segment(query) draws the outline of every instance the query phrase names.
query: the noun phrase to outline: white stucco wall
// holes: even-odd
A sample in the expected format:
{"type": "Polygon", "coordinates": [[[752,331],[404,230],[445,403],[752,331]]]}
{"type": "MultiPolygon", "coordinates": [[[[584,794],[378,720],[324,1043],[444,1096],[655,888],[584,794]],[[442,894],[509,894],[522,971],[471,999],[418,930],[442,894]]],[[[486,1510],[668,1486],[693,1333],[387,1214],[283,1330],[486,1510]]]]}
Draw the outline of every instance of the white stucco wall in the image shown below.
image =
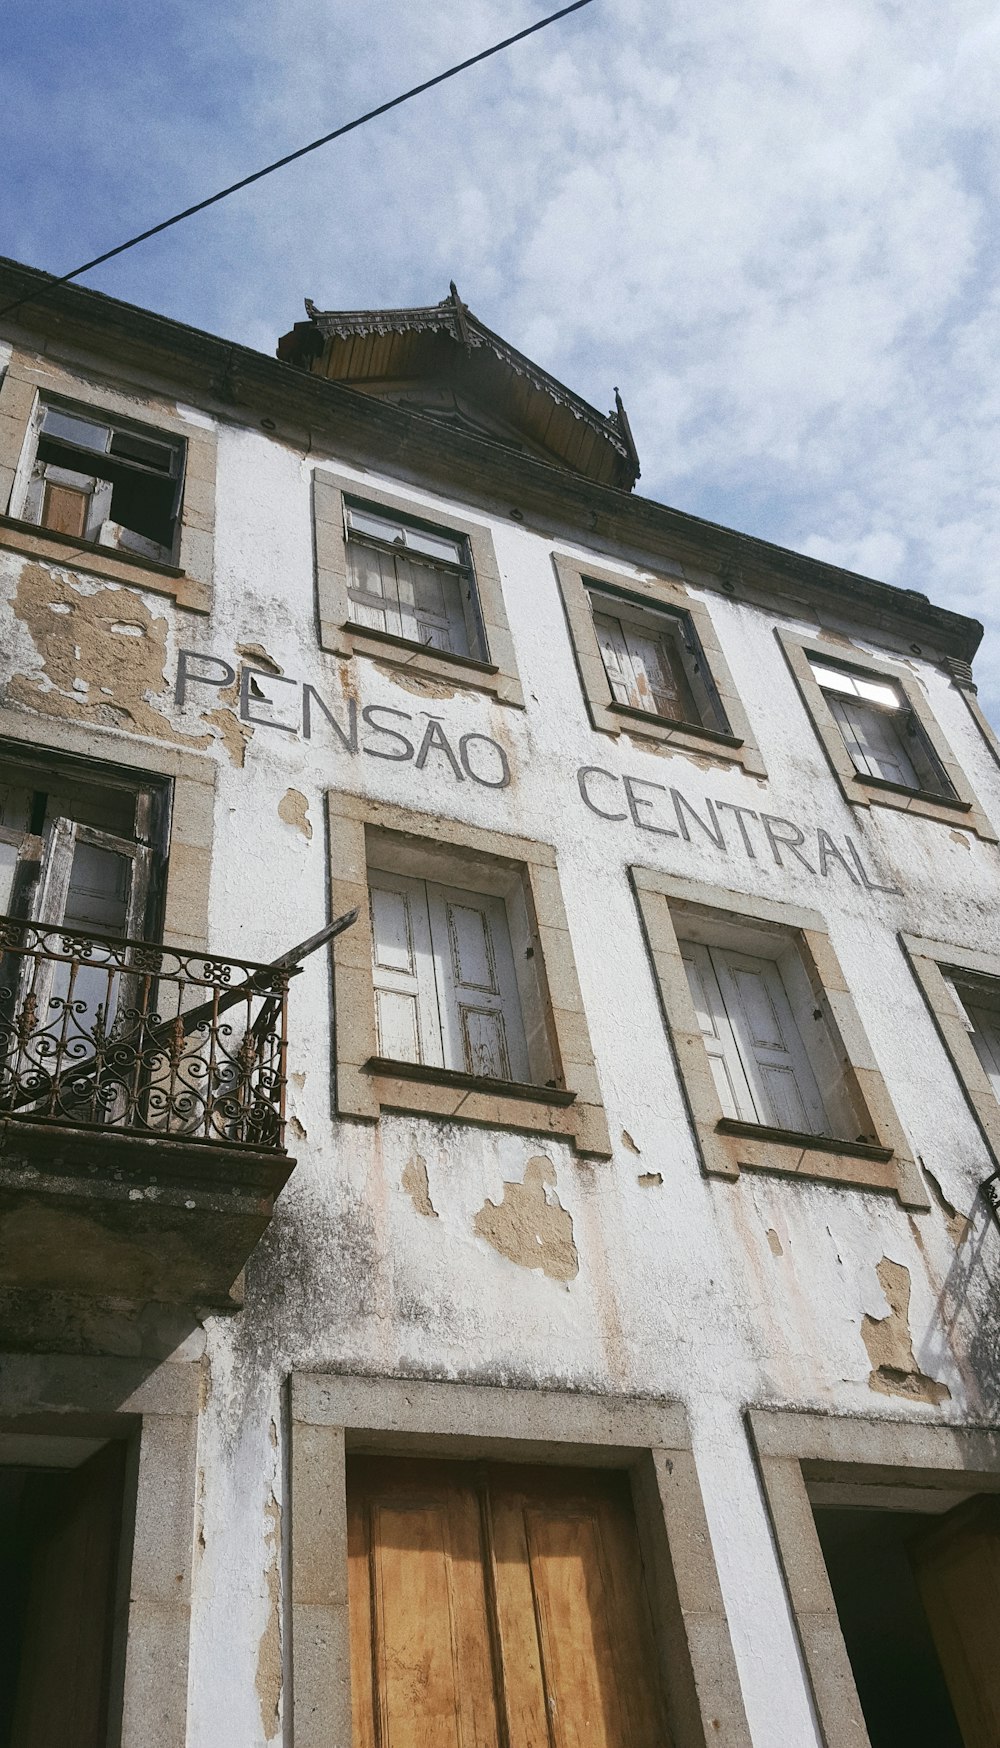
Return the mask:
{"type": "MultiPolygon", "coordinates": [[[[314,463],[256,432],[222,428],[219,438],[214,611],[208,620],[148,594],[151,617],[167,621],[166,687],[150,699],[180,734],[202,735],[219,691],[192,683],[183,712],[170,699],[179,647],[238,662],[240,646],[264,649],[283,672],[342,709],[348,678],[360,701],[411,712],[416,740],[430,711],[452,741],[475,730],[507,748],[513,781],[502,791],[456,780],[446,760],[432,753],[424,768],[344,752],[320,716],[311,737],[257,726],[240,767],[220,739],[210,918],[211,947],[266,961],[326,920],[325,791],[338,787],[554,845],[615,1154],[609,1162],[581,1161],[565,1143],[390,1114],[376,1127],[332,1118],[328,959],[318,954],[292,986],[289,1145],[299,1162],[247,1275],[246,1311],[207,1323],[210,1388],[201,1430],[202,1511],[192,1639],[190,1748],[252,1748],[281,1735],[266,1671],[273,1665],[287,1487],[283,1385],[290,1370],[327,1368],[676,1397],[687,1407],[755,1748],[810,1748],[818,1742],[784,1590],[740,1415],[747,1403],[808,1406],[862,1416],[989,1419],[1000,1401],[993,1294],[998,1238],[975,1194],[991,1162],[896,937],[898,929],[998,952],[997,849],[945,824],[843,801],[774,635],[777,613],[706,592],[705,600],[770,773],[765,782],[729,764],[596,734],[588,724],[547,539],[498,516],[491,524],[527,707],[521,712],[465,690],[431,698],[385,667],[359,658],[352,671],[316,646],[309,470],[314,463]],[[892,1196],[745,1172],[736,1184],[703,1176],[692,1138],[625,869],[633,862],[821,911],[911,1145],[974,1230],[959,1250],[936,1196],[930,1214],[907,1214],[892,1196]],[[575,773],[585,764],[682,789],[696,807],[706,795],[853,837],[870,869],[902,895],[864,891],[834,864],[825,879],[775,864],[758,826],[751,861],[728,814],[729,852],[599,819],[581,803],[575,773]],[[508,1262],[472,1230],[476,1213],[543,1152],[556,1168],[556,1195],[572,1218],[580,1273],[568,1284],[508,1262]],[[951,1391],[938,1409],[873,1393],[861,1319],[889,1311],[875,1268],[886,1257],[909,1270],[912,1342],[921,1368],[951,1391]],[[400,1181],[411,1156],[423,1157],[436,1219],[420,1215],[400,1181]],[[289,788],[306,796],[311,838],[277,814],[289,788]]],[[[989,815],[1000,823],[1000,773],[960,694],[931,661],[909,658],[939,723],[989,815]]],[[[5,606],[0,681],[43,668],[31,625],[5,606]]],[[[478,512],[381,480],[431,519],[478,512]]],[[[299,691],[260,679],[282,720],[297,722],[299,691]]],[[[27,560],[3,553],[0,578],[12,601],[27,560]]],[[[94,756],[115,757],[116,729],[96,727],[94,756]]],[[[879,641],[846,621],[840,628],[877,654],[879,641]]],[[[779,617],[790,629],[815,630],[814,619],[779,617]]],[[[82,594],[114,586],[83,579],[82,594]]]]}

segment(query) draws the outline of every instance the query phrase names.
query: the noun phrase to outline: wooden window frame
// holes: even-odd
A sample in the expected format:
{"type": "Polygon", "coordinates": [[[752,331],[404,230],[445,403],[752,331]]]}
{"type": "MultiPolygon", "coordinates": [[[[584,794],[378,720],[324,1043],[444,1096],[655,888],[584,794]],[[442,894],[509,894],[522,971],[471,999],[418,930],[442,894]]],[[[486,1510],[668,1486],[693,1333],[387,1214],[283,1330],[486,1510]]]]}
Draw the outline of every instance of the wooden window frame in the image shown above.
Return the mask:
{"type": "Polygon", "coordinates": [[[388,1109],[568,1139],[581,1155],[610,1159],[612,1149],[552,846],[332,790],[327,797],[332,916],[358,908],[358,922],[333,942],[336,1094],[338,1113],[373,1121],[388,1109]],[[537,955],[556,1086],[511,1085],[439,1068],[385,1063],[378,1057],[368,880],[368,834],[377,832],[409,840],[415,851],[448,853],[459,872],[449,883],[462,887],[461,864],[491,866],[521,880],[537,955]]]}
{"type": "Polygon", "coordinates": [[[925,1211],[930,1207],[927,1192],[853,1001],[823,918],[811,910],[674,877],[635,865],[629,870],[666,1027],[705,1174],[736,1179],[744,1168],[895,1193],[903,1207],[925,1211]],[[847,1097],[876,1143],[868,1145],[757,1127],[725,1117],[694,1006],[678,941],[678,919],[685,915],[710,923],[736,922],[778,931],[796,948],[822,1013],[831,1045],[840,1057],[847,1097]]]}
{"type": "Polygon", "coordinates": [[[853,806],[883,806],[972,831],[985,842],[996,843],[999,836],[980,805],[941,730],[919,682],[887,656],[875,659],[862,651],[825,637],[804,635],[777,627],[775,632],[816,733],[844,797],[853,806]],[[937,796],[858,773],[835,717],[810,665],[810,657],[843,670],[892,684],[902,693],[954,792],[953,797],[937,796]]]}
{"type": "Polygon", "coordinates": [[[656,1640],[672,1700],[670,1721],[675,1748],[750,1748],[750,1737],[685,1414],[680,1404],[633,1398],[293,1371],[289,1383],[291,1446],[292,1719],[297,1748],[328,1748],[331,1742],[350,1742],[352,1734],[345,1463],[348,1451],[460,1460],[480,1459],[624,1469],[630,1476],[638,1533],[644,1552],[656,1640]]]}
{"type": "Polygon", "coordinates": [[[663,576],[632,577],[602,569],[560,553],[552,553],[583,694],[593,727],[603,733],[641,737],[675,747],[679,751],[694,751],[738,764],[751,775],[766,776],[766,769],[706,606],[694,599],[681,581],[663,576]],[[629,610],[687,616],[694,628],[716,693],[729,726],[728,732],[706,726],[675,723],[615,702],[595,631],[591,587],[616,598],[626,618],[629,610]]]}
{"type": "Polygon", "coordinates": [[[958,1079],[967,1102],[996,1166],[1000,1169],[1000,1104],[976,1050],[949,983],[949,975],[961,977],[964,972],[972,977],[996,980],[998,997],[1000,993],[1000,955],[983,953],[944,942],[901,932],[899,938],[958,1079]]]}
{"type": "Polygon", "coordinates": [[[364,479],[358,480],[320,466],[313,473],[313,506],[319,647],[345,659],[360,655],[431,680],[448,682],[494,696],[499,702],[524,707],[524,697],[505,607],[498,564],[489,527],[457,517],[443,506],[424,505],[393,494],[364,479]],[[386,512],[465,541],[471,557],[479,615],[486,644],[485,660],[441,651],[357,624],[350,616],[350,575],[345,500],[386,512]]]}
{"type": "Polygon", "coordinates": [[[0,548],[172,598],[180,606],[204,613],[211,611],[214,555],[217,437],[213,427],[184,419],[170,402],[138,392],[130,397],[119,388],[47,362],[42,363],[16,348],[0,381],[0,548]],[[148,427],[152,432],[183,441],[185,450],[182,497],[178,514],[176,563],[169,564],[59,533],[22,518],[21,507],[33,460],[38,406],[47,401],[60,402],[115,423],[148,427]]]}
{"type": "Polygon", "coordinates": [[[809,1485],[844,1486],[844,1503],[850,1503],[849,1489],[858,1488],[860,1503],[873,1503],[873,1489],[906,1488],[973,1493],[1000,1493],[1000,1455],[995,1427],[936,1425],[918,1422],[851,1418],[796,1411],[750,1408],[747,1419],[824,1748],[871,1748],[812,1511],[809,1485]]]}
{"type": "Polygon", "coordinates": [[[102,771],[141,783],[143,775],[171,781],[169,835],[162,912],[162,940],[180,950],[209,950],[209,892],[212,856],[217,765],[210,756],[164,745],[137,741],[113,731],[48,719],[45,744],[39,742],[37,720],[0,705],[0,758],[29,762],[48,761],[66,772],[75,768],[91,782],[100,783],[102,771]]]}
{"type": "Polygon", "coordinates": [[[7,1353],[0,1381],[0,1431],[9,1452],[23,1442],[27,1467],[38,1462],[47,1440],[124,1438],[131,1441],[123,1530],[123,1593],[128,1599],[127,1621],[112,1658],[112,1716],[121,1720],[120,1736],[112,1731],[118,1748],[186,1748],[192,1576],[195,1561],[198,1490],[198,1417],[204,1386],[201,1363],[173,1361],[156,1366],[145,1360],[7,1353]]]}

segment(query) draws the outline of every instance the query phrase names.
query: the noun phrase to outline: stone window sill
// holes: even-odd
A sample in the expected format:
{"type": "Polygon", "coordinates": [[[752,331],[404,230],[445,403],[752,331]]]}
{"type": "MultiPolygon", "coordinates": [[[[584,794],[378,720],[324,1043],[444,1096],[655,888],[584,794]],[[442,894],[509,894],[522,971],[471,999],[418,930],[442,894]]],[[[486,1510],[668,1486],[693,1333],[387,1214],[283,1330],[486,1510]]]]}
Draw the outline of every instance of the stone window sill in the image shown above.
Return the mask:
{"type": "Polygon", "coordinates": [[[723,1117],[716,1126],[720,1134],[768,1143],[774,1143],[802,1150],[853,1157],[860,1160],[886,1163],[893,1159],[895,1151],[891,1148],[855,1140],[790,1130],[747,1122],[739,1119],[723,1117]]]}
{"type": "Polygon", "coordinates": [[[577,1094],[572,1090],[477,1075],[436,1066],[372,1057],[365,1064],[366,1070],[374,1074],[418,1081],[444,1088],[480,1092],[494,1097],[564,1106],[574,1104],[577,1094]]]}
{"type": "Polygon", "coordinates": [[[715,729],[702,724],[673,719],[612,700],[607,708],[615,714],[668,732],[682,734],[694,740],[703,740],[735,749],[745,746],[744,739],[727,731],[715,729]]]}
{"type": "Polygon", "coordinates": [[[207,587],[182,569],[133,553],[127,553],[5,515],[0,515],[0,547],[51,563],[68,565],[72,568],[169,596],[181,606],[205,613],[210,610],[211,596],[207,587]]]}

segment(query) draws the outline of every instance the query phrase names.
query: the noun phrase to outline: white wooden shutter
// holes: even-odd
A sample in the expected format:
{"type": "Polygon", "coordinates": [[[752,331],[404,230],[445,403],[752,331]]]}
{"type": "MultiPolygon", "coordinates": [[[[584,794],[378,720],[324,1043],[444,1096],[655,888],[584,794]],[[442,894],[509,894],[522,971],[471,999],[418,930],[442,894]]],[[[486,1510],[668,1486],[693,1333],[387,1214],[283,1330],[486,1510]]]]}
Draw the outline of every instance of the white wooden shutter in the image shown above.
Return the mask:
{"type": "Polygon", "coordinates": [[[724,1004],[709,949],[703,944],[681,941],[679,945],[698,1021],[725,1116],[751,1122],[761,1121],[743,1064],[735,1035],[724,1004]]]}
{"type": "Polygon", "coordinates": [[[467,892],[428,883],[427,895],[442,1027],[445,1066],[483,1076],[527,1082],[530,1078],[528,1056],[505,907],[502,898],[467,892]]]}
{"type": "Polygon", "coordinates": [[[617,702],[676,720],[698,720],[694,705],[676,670],[667,639],[636,624],[601,613],[594,613],[594,626],[612,693],[617,702]]]}
{"type": "Polygon", "coordinates": [[[831,1125],[776,963],[734,951],[712,948],[711,957],[761,1123],[786,1129],[819,1134],[831,1134],[831,1125]]]}
{"type": "Polygon", "coordinates": [[[370,870],[369,881],[373,950],[373,969],[379,1054],[386,1059],[444,1066],[433,953],[425,881],[385,872],[370,870]]]}
{"type": "Polygon", "coordinates": [[[862,773],[913,788],[922,788],[919,777],[901,741],[894,716],[862,701],[828,695],[828,703],[841,729],[847,747],[855,764],[862,773]]]}
{"type": "Polygon", "coordinates": [[[594,613],[594,624],[599,646],[613,697],[617,702],[639,708],[637,692],[630,658],[620,623],[607,615],[594,613]]]}
{"type": "Polygon", "coordinates": [[[982,1066],[989,1079],[995,1094],[1000,1101],[1000,1015],[988,1009],[965,1003],[964,1007],[970,1021],[972,1041],[982,1066]]]}
{"type": "Polygon", "coordinates": [[[31,796],[28,789],[0,789],[0,915],[9,915],[14,902],[24,896],[22,883],[26,864],[41,865],[42,843],[40,838],[29,833],[31,796]]]}
{"type": "Polygon", "coordinates": [[[359,542],[348,542],[348,557],[351,581],[348,590],[351,618],[355,623],[399,636],[403,636],[393,555],[359,542]]]}
{"type": "Polygon", "coordinates": [[[397,554],[395,558],[396,578],[402,636],[420,644],[459,654],[469,654],[469,643],[462,602],[461,580],[457,575],[407,555],[397,554]]]}

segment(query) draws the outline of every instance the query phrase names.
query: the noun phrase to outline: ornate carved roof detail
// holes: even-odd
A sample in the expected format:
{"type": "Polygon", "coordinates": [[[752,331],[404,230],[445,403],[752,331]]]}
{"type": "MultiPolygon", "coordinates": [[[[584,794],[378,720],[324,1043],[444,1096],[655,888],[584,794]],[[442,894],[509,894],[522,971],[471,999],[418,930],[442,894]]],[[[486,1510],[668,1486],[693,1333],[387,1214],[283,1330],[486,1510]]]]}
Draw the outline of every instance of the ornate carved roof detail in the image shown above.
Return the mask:
{"type": "Polygon", "coordinates": [[[604,415],[479,321],[462,301],[453,282],[448,296],[437,305],[384,311],[323,311],[306,298],[307,322],[298,323],[278,344],[279,358],[364,392],[417,408],[428,417],[436,417],[434,389],[448,388],[479,415],[478,423],[508,447],[514,446],[604,484],[630,490],[639,476],[639,463],[628,421],[616,388],[614,410],[604,415]]]}

